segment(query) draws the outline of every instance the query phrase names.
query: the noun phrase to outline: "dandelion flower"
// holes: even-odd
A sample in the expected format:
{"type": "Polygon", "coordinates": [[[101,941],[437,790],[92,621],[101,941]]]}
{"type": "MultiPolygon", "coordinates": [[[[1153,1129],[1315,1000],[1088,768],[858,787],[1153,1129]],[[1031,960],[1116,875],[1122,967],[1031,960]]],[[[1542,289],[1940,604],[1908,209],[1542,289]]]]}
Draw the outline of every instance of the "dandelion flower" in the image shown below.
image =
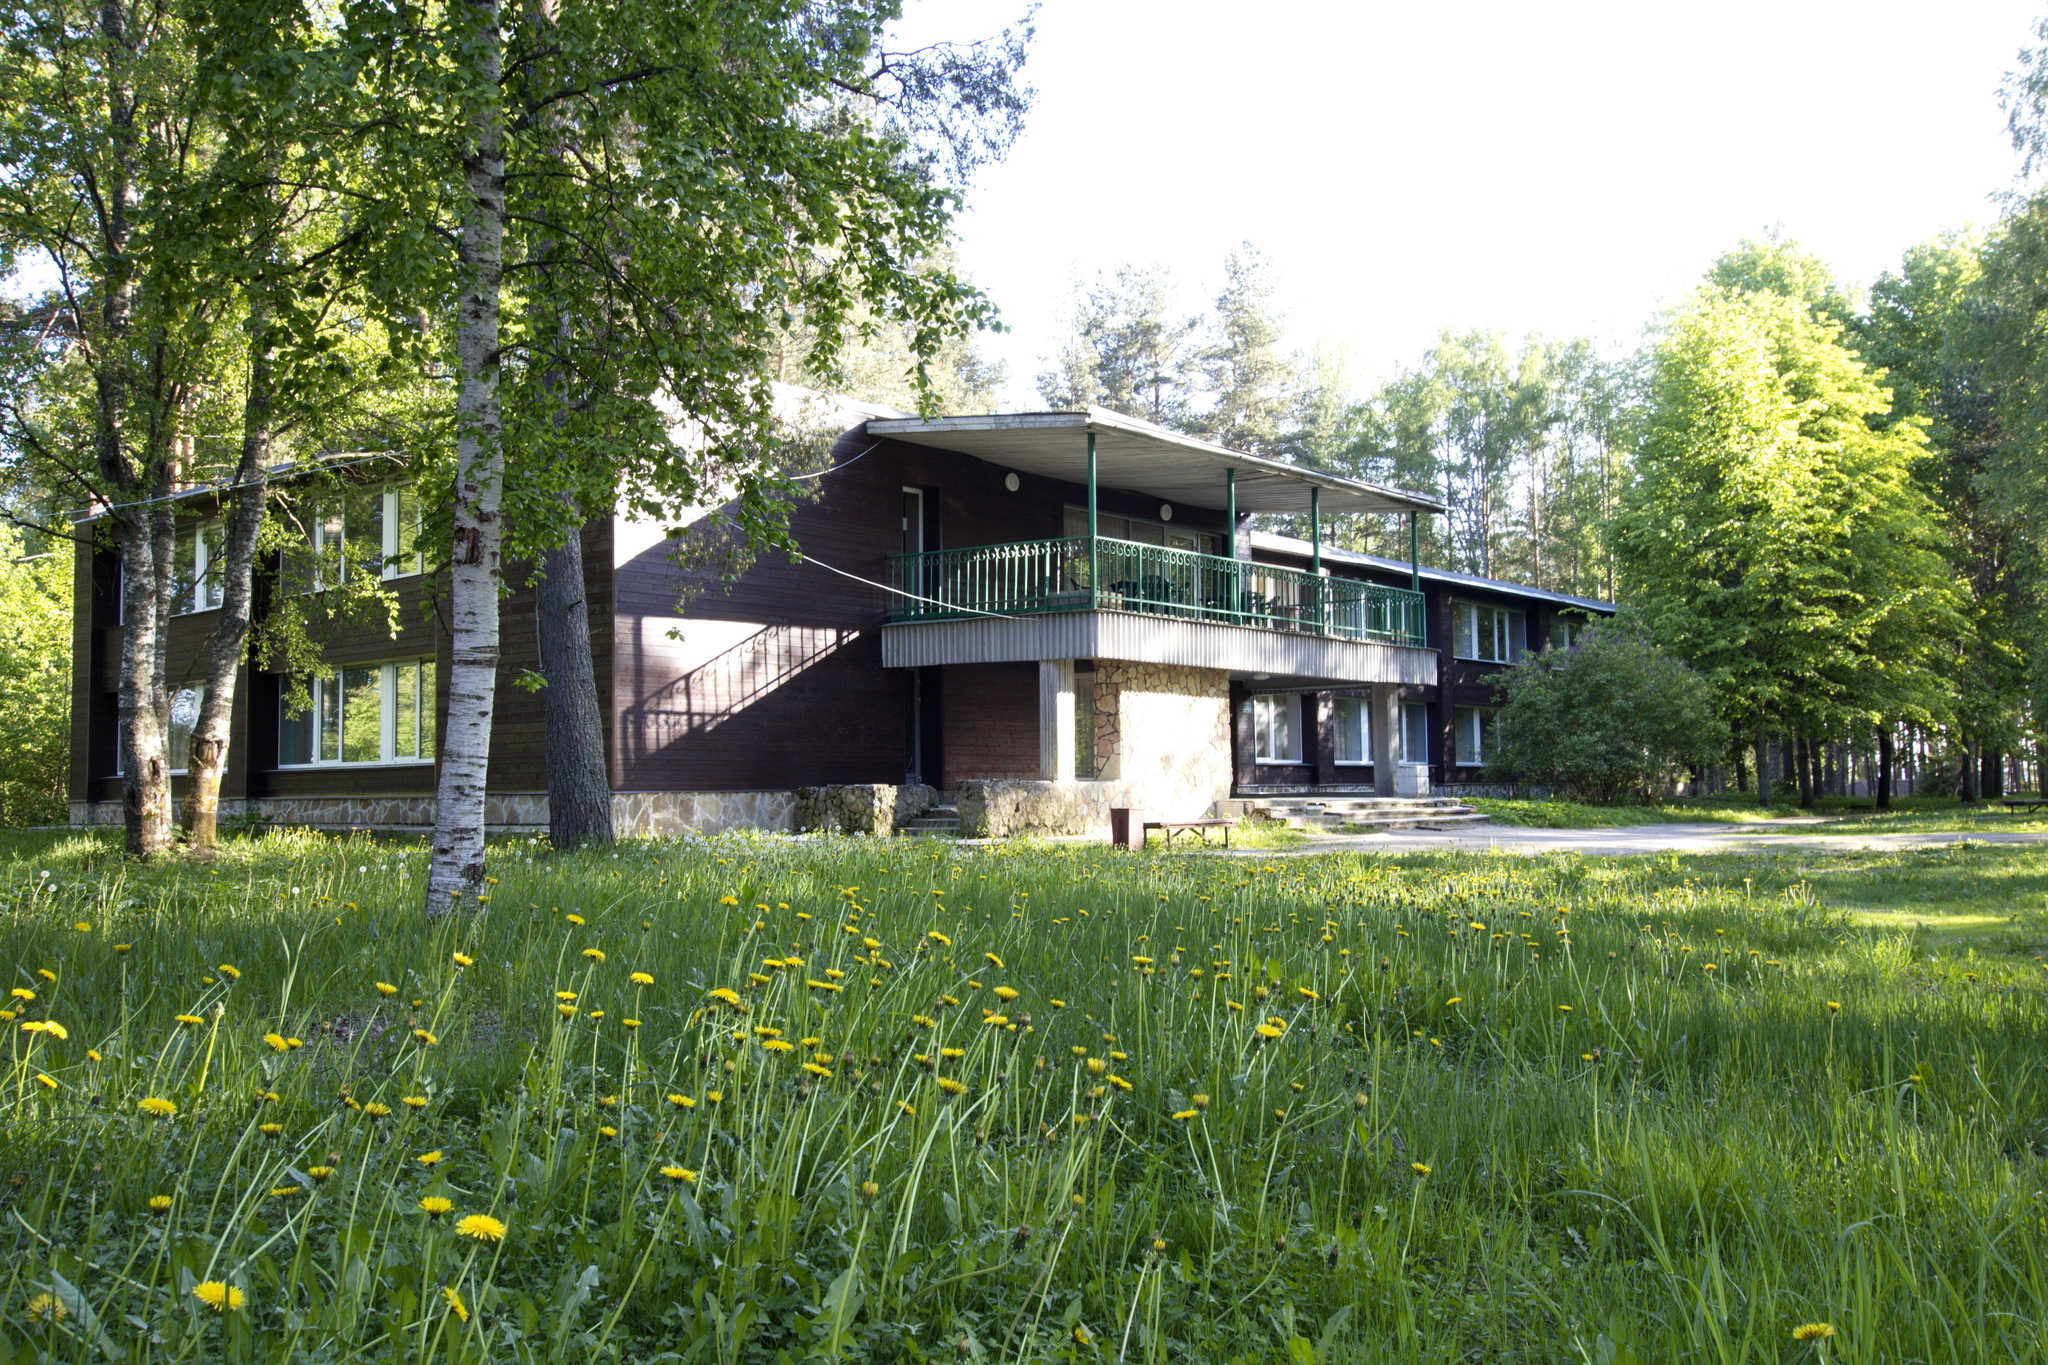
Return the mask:
{"type": "Polygon", "coordinates": [[[46,1090],[54,1090],[59,1088],[59,1082],[45,1073],[37,1072],[34,1078],[37,1084],[41,1086],[46,1090]]]}
{"type": "Polygon", "coordinates": [[[741,1004],[740,998],[737,992],[730,988],[721,987],[714,989],[708,993],[710,998],[730,1006],[736,1007],[741,1004]]]}
{"type": "Polygon", "coordinates": [[[770,1038],[763,1041],[762,1046],[764,1050],[779,1053],[788,1053],[796,1050],[796,1045],[784,1039],[778,1038],[770,1038]]]}
{"type": "Polygon", "coordinates": [[[1831,1324],[1816,1322],[1801,1325],[1795,1328],[1792,1334],[1794,1340],[1800,1342],[1829,1339],[1836,1335],[1836,1330],[1831,1324]]]}
{"type": "Polygon", "coordinates": [[[362,1106],[362,1113],[373,1119],[381,1119],[389,1116],[392,1112],[388,1105],[378,1102],[370,1102],[362,1106]]]}
{"type": "Polygon", "coordinates": [[[951,939],[941,932],[936,930],[928,931],[928,939],[943,946],[951,946],[951,939]]]}
{"type": "Polygon", "coordinates": [[[432,1046],[438,1043],[438,1038],[431,1032],[422,1028],[415,1028],[412,1035],[424,1045],[432,1046]]]}
{"type": "Polygon", "coordinates": [[[40,1033],[60,1041],[68,1040],[68,1031],[64,1026],[53,1020],[27,1021],[21,1025],[22,1030],[33,1033],[40,1033]]]}
{"type": "Polygon", "coordinates": [[[949,1096],[956,1096],[966,1093],[969,1086],[953,1078],[939,1077],[936,1082],[939,1089],[949,1096]]]}
{"type": "Polygon", "coordinates": [[[671,1093],[666,1096],[668,1102],[677,1108],[686,1110],[695,1107],[696,1102],[694,1098],[685,1094],[677,1093],[671,1093]]]}
{"type": "Polygon", "coordinates": [[[1003,969],[1005,964],[1001,958],[996,954],[992,952],[984,953],[985,960],[990,964],[999,969],[1003,969]]]}
{"type": "Polygon", "coordinates": [[[451,953],[451,961],[459,968],[464,968],[474,965],[474,958],[458,951],[451,953]]]}
{"type": "Polygon", "coordinates": [[[802,1065],[805,1071],[820,1078],[830,1078],[833,1074],[832,1069],[814,1062],[807,1062],[802,1065]]]}
{"type": "Polygon", "coordinates": [[[881,1187],[877,1182],[870,1180],[862,1183],[860,1190],[860,1194],[866,1201],[871,1202],[878,1198],[881,1192],[881,1187]]]}
{"type": "Polygon", "coordinates": [[[36,1295],[27,1301],[26,1310],[29,1317],[39,1322],[58,1322],[68,1315],[68,1311],[60,1300],[48,1292],[36,1295]]]}
{"type": "Polygon", "coordinates": [[[273,1051],[282,1053],[289,1050],[290,1044],[283,1035],[273,1032],[264,1034],[262,1041],[273,1051]]]}
{"type": "Polygon", "coordinates": [[[149,1116],[168,1119],[176,1116],[179,1107],[172,1101],[156,1097],[147,1097],[138,1102],[137,1108],[142,1113],[149,1116]]]}
{"type": "Polygon", "coordinates": [[[1427,1164],[1420,1162],[1413,1162],[1411,1167],[1417,1176],[1426,1177],[1432,1173],[1432,1168],[1427,1164]]]}
{"type": "Polygon", "coordinates": [[[147,1206],[152,1212],[161,1214],[169,1211],[173,1204],[172,1196],[164,1194],[159,1194],[148,1197],[147,1206]]]}
{"type": "Polygon", "coordinates": [[[275,1139],[281,1135],[284,1130],[282,1123],[269,1122],[258,1125],[258,1130],[260,1134],[267,1138],[275,1139]]]}
{"type": "Polygon", "coordinates": [[[200,1302],[217,1313],[238,1311],[244,1306],[245,1296],[241,1289],[219,1281],[205,1281],[197,1285],[191,1292],[200,1302]]]}
{"type": "Polygon", "coordinates": [[[428,1097],[414,1095],[402,1097],[401,1101],[406,1107],[417,1110],[426,1107],[429,1102],[428,1097]]]}
{"type": "Polygon", "coordinates": [[[323,1182],[332,1177],[336,1168],[329,1165],[314,1165],[306,1168],[306,1175],[317,1182],[323,1182]]]}
{"type": "Polygon", "coordinates": [[[444,1152],[438,1149],[421,1154],[415,1158],[416,1162],[424,1167],[431,1167],[440,1163],[444,1160],[444,1152]]]}
{"type": "Polygon", "coordinates": [[[398,987],[391,983],[379,981],[375,983],[375,991],[381,996],[389,997],[398,994],[398,987]]]}
{"type": "Polygon", "coordinates": [[[1284,1035],[1284,1027],[1278,1026],[1268,1023],[1262,1023],[1257,1026],[1255,1031],[1258,1036],[1268,1039],[1278,1039],[1284,1035]]]}
{"type": "Polygon", "coordinates": [[[431,1218],[438,1218],[450,1212],[454,1206],[451,1200],[442,1196],[428,1196],[418,1201],[417,1207],[431,1218]]]}
{"type": "MultiPolygon", "coordinates": [[[[1831,1012],[1839,1012],[1842,1007],[1841,1002],[1831,1000],[1826,1002],[1827,1009],[1831,1012]]],[[[1815,1324],[1812,1326],[1823,1326],[1826,1324],[1815,1324]]]]}
{"type": "Polygon", "coordinates": [[[469,1310],[460,1295],[453,1286],[444,1286],[441,1292],[450,1312],[454,1314],[459,1321],[466,1323],[469,1319],[469,1310]]]}
{"type": "Polygon", "coordinates": [[[698,1178],[698,1173],[683,1167],[675,1165],[665,1165],[659,1169],[659,1173],[666,1178],[674,1182],[684,1184],[695,1183],[698,1178]]]}
{"type": "Polygon", "coordinates": [[[14,987],[9,992],[9,998],[25,1001],[34,1001],[37,997],[37,993],[32,989],[24,987],[14,987]]]}
{"type": "Polygon", "coordinates": [[[218,971],[231,981],[240,979],[241,974],[240,970],[231,964],[223,963],[218,966],[218,971]]]}
{"type": "Polygon", "coordinates": [[[1173,1119],[1185,1122],[1199,1117],[1201,1111],[1193,1108],[1176,1112],[1172,1115],[1173,1119]]]}
{"type": "Polygon", "coordinates": [[[175,1017],[175,1022],[184,1027],[197,1027],[205,1022],[201,1016],[189,1014],[180,1014],[175,1017]]]}
{"type": "Polygon", "coordinates": [[[582,956],[600,964],[605,961],[605,953],[601,950],[593,947],[582,950],[582,956]]]}
{"type": "Polygon", "coordinates": [[[501,1242],[507,1231],[506,1224],[497,1218],[488,1215],[477,1214],[464,1217],[456,1225],[456,1233],[480,1242],[501,1242]]]}
{"type": "Polygon", "coordinates": [[[629,979],[633,984],[644,986],[650,986],[654,984],[654,979],[651,974],[643,971],[637,971],[630,974],[629,979]]]}

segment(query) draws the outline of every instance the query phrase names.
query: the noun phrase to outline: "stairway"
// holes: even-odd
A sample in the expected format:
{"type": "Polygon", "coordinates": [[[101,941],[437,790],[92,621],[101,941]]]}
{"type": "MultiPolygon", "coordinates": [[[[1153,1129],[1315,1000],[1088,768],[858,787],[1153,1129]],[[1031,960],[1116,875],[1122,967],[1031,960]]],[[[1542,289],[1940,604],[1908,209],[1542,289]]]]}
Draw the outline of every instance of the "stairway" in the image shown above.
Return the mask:
{"type": "Polygon", "coordinates": [[[1241,802],[1246,818],[1274,820],[1297,829],[1335,833],[1368,830],[1432,829],[1486,821],[1491,817],[1450,797],[1273,796],[1248,799],[1241,802]]]}
{"type": "Polygon", "coordinates": [[[915,815],[900,819],[895,826],[895,833],[900,836],[919,837],[935,835],[957,837],[960,832],[960,822],[957,808],[952,792],[941,792],[939,796],[939,803],[915,815]]]}

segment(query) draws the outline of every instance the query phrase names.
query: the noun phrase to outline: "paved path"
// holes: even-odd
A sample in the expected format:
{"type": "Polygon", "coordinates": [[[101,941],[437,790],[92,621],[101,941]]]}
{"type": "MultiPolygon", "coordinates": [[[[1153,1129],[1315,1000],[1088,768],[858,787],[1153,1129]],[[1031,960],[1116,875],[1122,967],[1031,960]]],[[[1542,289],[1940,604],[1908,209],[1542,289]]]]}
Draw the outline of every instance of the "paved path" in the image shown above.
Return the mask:
{"type": "MultiPolygon", "coordinates": [[[[1587,829],[1551,829],[1479,824],[1435,830],[1409,830],[1314,839],[1286,853],[1479,851],[1494,850],[1519,853],[1568,852],[1599,856],[1681,853],[1753,852],[1779,850],[1892,851],[1939,846],[1965,840],[1982,843],[2048,843],[2048,831],[1905,832],[1860,834],[1761,833],[1754,825],[1719,823],[1675,823],[1587,829]]],[[[1798,817],[1771,821],[1771,830],[1832,823],[1824,818],[1798,817]]],[[[1242,850],[1245,857],[1275,856],[1275,850],[1242,850]]]]}

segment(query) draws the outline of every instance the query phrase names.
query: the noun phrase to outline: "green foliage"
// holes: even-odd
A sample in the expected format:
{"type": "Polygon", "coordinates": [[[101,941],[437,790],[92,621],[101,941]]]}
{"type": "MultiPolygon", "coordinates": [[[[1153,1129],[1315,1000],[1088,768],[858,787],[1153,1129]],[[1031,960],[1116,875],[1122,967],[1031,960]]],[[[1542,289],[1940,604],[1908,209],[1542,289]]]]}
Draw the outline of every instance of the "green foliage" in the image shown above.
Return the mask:
{"type": "Polygon", "coordinates": [[[1893,856],[1508,860],[1480,857],[1251,859],[861,840],[699,839],[556,857],[528,841],[496,846],[486,910],[419,929],[420,845],[295,834],[226,842],[217,864],[129,868],[90,834],[0,839],[8,962],[32,998],[13,1000],[0,1186],[11,1191],[0,1262],[0,1358],[410,1362],[871,1359],[1104,1360],[1571,1361],[1604,1336],[1615,1359],[1781,1362],[1797,1323],[1832,1323],[1839,1360],[2031,1359],[2048,1296],[2035,1241],[2044,973],[2028,953],[1951,953],[1910,928],[1863,929],[1834,906],[1997,913],[1973,943],[2040,942],[2048,860],[2036,849],[1954,849],[1893,856]],[[192,1292],[209,1281],[242,1290],[240,1307],[215,1313],[192,1292]],[[501,1243],[463,1233],[473,1214],[505,1223],[501,1243]]]}
{"type": "Polygon", "coordinates": [[[1546,786],[1583,799],[1606,802],[1650,792],[1686,763],[1707,760],[1717,751],[1725,734],[1710,685],[1681,661],[1659,651],[1647,633],[1630,618],[1592,623],[1573,648],[1528,655],[1499,681],[1504,704],[1495,718],[1489,773],[1518,783],[1546,786]]]}
{"type": "Polygon", "coordinates": [[[38,555],[25,555],[22,535],[11,527],[0,526],[0,643],[0,762],[0,825],[61,823],[65,818],[70,731],[72,564],[70,541],[57,541],[38,555]]]}
{"type": "Polygon", "coordinates": [[[1944,550],[1945,528],[1914,474],[1925,447],[1917,422],[1872,428],[1893,401],[1844,344],[1838,329],[1793,297],[1709,286],[1670,321],[1656,348],[1645,431],[1615,531],[1625,597],[1661,645],[1690,663],[1715,684],[1727,719],[1739,725],[1768,716],[1815,727],[1854,718],[1933,717],[1946,708],[1942,660],[1961,630],[1944,550]]]}

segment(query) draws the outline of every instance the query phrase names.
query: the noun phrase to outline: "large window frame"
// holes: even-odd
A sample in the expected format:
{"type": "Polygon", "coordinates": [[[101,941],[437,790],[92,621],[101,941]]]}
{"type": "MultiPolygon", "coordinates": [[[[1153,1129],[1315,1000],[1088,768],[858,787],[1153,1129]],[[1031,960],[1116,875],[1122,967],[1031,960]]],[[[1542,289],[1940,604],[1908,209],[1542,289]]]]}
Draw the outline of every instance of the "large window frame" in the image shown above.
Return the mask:
{"type": "Polygon", "coordinates": [[[1526,613],[1520,610],[1472,601],[1453,601],[1453,656],[1462,660],[1513,664],[1527,648],[1526,613]]]}
{"type": "Polygon", "coordinates": [[[280,697],[278,767],[282,769],[432,765],[436,759],[437,744],[435,690],[437,670],[433,659],[410,659],[336,669],[332,675],[309,680],[309,706],[296,712],[280,697]]]}
{"type": "Polygon", "coordinates": [[[408,481],[355,489],[315,505],[309,517],[310,565],[302,569],[286,564],[292,580],[289,590],[300,593],[320,592],[339,585],[359,569],[387,581],[424,573],[424,554],[421,542],[422,513],[415,487],[408,481]],[[377,546],[373,553],[368,547],[373,538],[377,546]]]}
{"type": "Polygon", "coordinates": [[[224,588],[222,574],[224,525],[216,520],[187,527],[178,532],[173,542],[172,615],[184,615],[218,609],[224,602],[224,588]]]}
{"type": "Polygon", "coordinates": [[[1371,766],[1373,762],[1371,705],[1369,698],[1340,696],[1333,699],[1334,761],[1337,766],[1371,766]]]}
{"type": "MultiPolygon", "coordinates": [[[[1224,540],[1220,533],[1173,525],[1165,521],[1097,511],[1098,533],[1102,538],[1129,541],[1220,556],[1224,540]]],[[[1084,506],[1065,505],[1063,527],[1067,538],[1085,537],[1087,533],[1087,510],[1084,506]]]]}
{"type": "Polygon", "coordinates": [[[1453,708],[1454,763],[1460,767],[1483,767],[1492,759],[1492,730],[1499,708],[1460,705],[1453,708]]]}
{"type": "Polygon", "coordinates": [[[1251,700],[1254,737],[1254,761],[1259,764],[1290,765],[1302,763],[1300,696],[1289,693],[1255,695],[1251,700]]]}
{"type": "Polygon", "coordinates": [[[1396,761],[1405,764],[1429,765],[1430,759],[1430,708],[1427,702],[1401,702],[1400,707],[1400,729],[1396,739],[1396,761]]]}
{"type": "Polygon", "coordinates": [[[1576,647],[1591,622],[1583,616],[1557,614],[1550,618],[1548,629],[1549,647],[1554,650],[1569,650],[1576,647]]]}

